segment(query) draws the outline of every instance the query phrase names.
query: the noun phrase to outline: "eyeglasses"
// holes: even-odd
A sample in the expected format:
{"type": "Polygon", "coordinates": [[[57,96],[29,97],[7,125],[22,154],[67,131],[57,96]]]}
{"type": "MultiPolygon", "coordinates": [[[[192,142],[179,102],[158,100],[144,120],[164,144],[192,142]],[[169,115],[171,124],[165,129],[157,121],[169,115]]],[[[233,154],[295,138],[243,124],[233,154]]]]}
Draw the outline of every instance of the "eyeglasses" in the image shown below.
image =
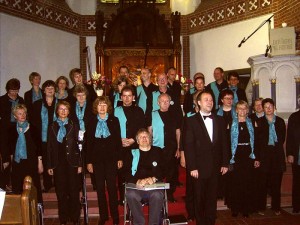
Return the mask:
{"type": "Polygon", "coordinates": [[[223,99],[228,100],[232,100],[234,99],[229,97],[225,97],[223,99]]]}
{"type": "Polygon", "coordinates": [[[57,110],[62,111],[69,111],[69,109],[67,108],[60,108],[57,110]]]}

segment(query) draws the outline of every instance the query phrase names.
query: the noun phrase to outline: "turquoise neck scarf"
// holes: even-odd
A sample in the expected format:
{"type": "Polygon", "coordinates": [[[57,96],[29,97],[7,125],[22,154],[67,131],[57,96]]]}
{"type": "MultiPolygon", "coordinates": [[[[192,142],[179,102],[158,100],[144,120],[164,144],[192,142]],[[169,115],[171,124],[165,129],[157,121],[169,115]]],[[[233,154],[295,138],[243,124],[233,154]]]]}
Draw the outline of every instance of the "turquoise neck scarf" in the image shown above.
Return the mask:
{"type": "MultiPolygon", "coordinates": [[[[19,102],[19,98],[18,97],[14,100],[9,98],[9,100],[11,103],[11,109],[15,107],[18,103],[19,102]]],[[[16,120],[13,114],[12,109],[11,112],[11,117],[10,122],[16,122],[16,120]]]]}
{"type": "Polygon", "coordinates": [[[132,149],[131,152],[133,156],[132,163],[132,169],[131,167],[132,176],[134,176],[136,174],[139,161],[140,157],[140,150],[138,149],[132,149]]]}
{"type": "Polygon", "coordinates": [[[237,90],[239,88],[235,87],[229,87],[229,88],[234,94],[233,103],[234,107],[236,105],[238,101],[237,90]]]}
{"type": "MultiPolygon", "coordinates": [[[[42,142],[47,142],[48,127],[49,123],[48,110],[45,106],[43,101],[42,103],[41,114],[42,130],[42,142]]],[[[56,108],[57,100],[56,98],[54,105],[55,103],[54,109],[53,122],[56,121],[57,117],[56,116],[56,112],[55,114],[56,108]]]]}
{"type": "Polygon", "coordinates": [[[114,108],[116,108],[119,100],[120,100],[120,93],[116,92],[114,92],[114,108]]]}
{"type": "Polygon", "coordinates": [[[99,115],[97,115],[98,121],[96,128],[95,135],[96,138],[101,138],[101,136],[104,138],[106,138],[110,136],[111,135],[108,128],[107,124],[108,114],[105,115],[107,116],[103,119],[101,119],[99,115]]]}
{"type": "Polygon", "coordinates": [[[164,148],[165,147],[164,142],[164,124],[159,114],[159,111],[155,111],[153,112],[152,113],[152,118],[153,142],[153,146],[158,146],[156,147],[164,148]]]}
{"type": "Polygon", "coordinates": [[[189,112],[185,115],[188,117],[190,117],[196,114],[194,111],[190,111],[192,112],[189,112]]]}
{"type": "Polygon", "coordinates": [[[189,91],[191,95],[195,93],[196,89],[197,88],[193,87],[189,89],[189,91]]]}
{"type": "MultiPolygon", "coordinates": [[[[217,112],[217,116],[218,115],[223,117],[224,114],[223,105],[221,106],[220,107],[217,112]]],[[[230,112],[231,111],[232,120],[233,119],[237,117],[237,116],[235,112],[234,108],[231,108],[230,112]]]]}
{"type": "Polygon", "coordinates": [[[262,113],[262,115],[257,114],[259,113],[255,113],[258,119],[259,118],[260,118],[264,116],[264,113],[262,113]]]}
{"type": "Polygon", "coordinates": [[[215,82],[212,82],[210,86],[211,86],[211,91],[212,89],[215,99],[215,108],[217,109],[219,108],[218,101],[220,92],[217,86],[216,80],[215,82]]]}
{"type": "MultiPolygon", "coordinates": [[[[239,123],[237,118],[233,118],[233,120],[231,128],[231,147],[232,157],[230,161],[230,164],[234,164],[235,162],[234,158],[238,144],[239,130],[239,123]]],[[[248,118],[246,118],[246,123],[247,127],[250,137],[251,155],[250,153],[249,158],[254,159],[255,159],[254,150],[254,129],[251,120],[248,118]]]]}
{"type": "Polygon", "coordinates": [[[120,107],[115,108],[114,114],[119,120],[121,132],[121,138],[126,138],[127,133],[126,132],[126,125],[127,119],[122,106],[118,106],[120,107]]]}
{"type": "Polygon", "coordinates": [[[276,117],[274,114],[271,122],[266,118],[268,122],[269,128],[269,136],[268,145],[270,145],[275,146],[275,142],[277,142],[278,141],[276,132],[275,127],[276,117]]]}
{"type": "Polygon", "coordinates": [[[155,111],[160,109],[159,105],[158,104],[158,98],[161,93],[159,92],[161,91],[154,91],[156,92],[152,92],[152,111],[155,111]]]}
{"type": "Polygon", "coordinates": [[[147,96],[142,85],[139,85],[137,88],[137,97],[138,101],[137,104],[144,112],[144,113],[146,112],[147,102],[147,96]]]}
{"type": "Polygon", "coordinates": [[[14,158],[15,162],[20,163],[20,160],[23,159],[27,159],[27,149],[25,136],[25,132],[29,126],[28,122],[26,121],[22,123],[22,124],[18,122],[17,123],[16,127],[18,135],[19,135],[17,141],[16,145],[15,154],[14,158]]]}
{"type": "Polygon", "coordinates": [[[78,101],[76,101],[76,115],[79,121],[80,130],[83,131],[85,131],[85,125],[84,120],[83,120],[86,108],[86,100],[82,108],[81,109],[80,105],[78,101]]]}
{"type": "Polygon", "coordinates": [[[68,124],[68,118],[66,118],[63,122],[62,120],[58,118],[56,121],[58,123],[59,127],[58,133],[57,136],[57,141],[61,143],[63,142],[63,139],[66,135],[66,130],[65,125],[68,124]]]}
{"type": "Polygon", "coordinates": [[[42,99],[42,93],[40,88],[37,95],[36,91],[35,91],[33,87],[32,90],[32,103],[33,103],[38,100],[41,99],[42,99]]]}
{"type": "Polygon", "coordinates": [[[60,100],[65,99],[68,97],[68,93],[67,90],[64,90],[64,95],[61,97],[60,97],[58,92],[55,93],[55,97],[60,100]]]}

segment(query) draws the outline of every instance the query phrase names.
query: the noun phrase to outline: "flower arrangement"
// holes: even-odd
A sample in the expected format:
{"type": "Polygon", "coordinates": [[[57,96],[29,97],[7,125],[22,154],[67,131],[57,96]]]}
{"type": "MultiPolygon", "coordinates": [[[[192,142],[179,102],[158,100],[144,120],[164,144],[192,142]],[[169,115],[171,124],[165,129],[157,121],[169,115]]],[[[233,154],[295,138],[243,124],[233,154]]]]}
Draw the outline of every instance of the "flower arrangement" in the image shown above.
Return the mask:
{"type": "Polygon", "coordinates": [[[111,84],[111,80],[107,78],[106,77],[106,76],[99,74],[96,71],[92,73],[90,82],[92,83],[97,94],[99,96],[103,95],[103,92],[105,92],[106,85],[110,85],[111,84]]]}
{"type": "Polygon", "coordinates": [[[179,82],[181,86],[182,91],[181,92],[183,96],[189,89],[190,84],[192,84],[193,83],[191,79],[187,78],[183,75],[181,74],[177,74],[175,80],[179,82]]]}

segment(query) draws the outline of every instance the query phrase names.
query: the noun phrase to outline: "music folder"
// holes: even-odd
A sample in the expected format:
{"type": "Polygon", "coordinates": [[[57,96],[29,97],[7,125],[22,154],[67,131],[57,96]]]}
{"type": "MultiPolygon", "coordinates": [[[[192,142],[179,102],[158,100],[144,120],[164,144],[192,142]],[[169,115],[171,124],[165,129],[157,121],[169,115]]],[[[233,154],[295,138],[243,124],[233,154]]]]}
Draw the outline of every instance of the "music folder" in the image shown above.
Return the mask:
{"type": "Polygon", "coordinates": [[[170,184],[168,183],[158,182],[156,183],[155,183],[151,185],[146,185],[143,187],[132,183],[128,183],[126,184],[126,188],[133,189],[149,191],[150,190],[161,190],[168,189],[170,188],[170,184]]]}

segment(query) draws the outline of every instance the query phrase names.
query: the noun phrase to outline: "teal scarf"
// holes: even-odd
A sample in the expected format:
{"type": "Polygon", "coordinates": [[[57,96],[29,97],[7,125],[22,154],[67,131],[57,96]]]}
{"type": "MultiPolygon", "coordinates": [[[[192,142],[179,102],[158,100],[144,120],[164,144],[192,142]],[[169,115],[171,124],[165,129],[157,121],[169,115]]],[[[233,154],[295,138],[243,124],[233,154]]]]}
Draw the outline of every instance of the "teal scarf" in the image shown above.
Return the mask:
{"type": "Polygon", "coordinates": [[[82,108],[82,110],[79,103],[77,100],[76,105],[76,115],[79,121],[80,130],[83,131],[85,131],[85,124],[83,118],[84,118],[84,114],[86,109],[86,100],[85,102],[82,108]]]}
{"type": "Polygon", "coordinates": [[[122,106],[118,106],[120,107],[115,108],[114,114],[119,120],[121,132],[121,138],[126,138],[126,125],[127,119],[126,117],[122,106]]]}
{"type": "Polygon", "coordinates": [[[133,156],[132,164],[131,173],[132,171],[132,176],[134,176],[136,174],[139,161],[140,157],[140,150],[138,149],[132,149],[131,152],[133,156]]]}
{"type": "Polygon", "coordinates": [[[24,134],[27,129],[29,125],[27,121],[23,122],[25,123],[20,124],[18,121],[16,127],[17,127],[17,131],[18,135],[19,135],[17,140],[15,152],[15,156],[14,158],[15,162],[20,163],[20,160],[23,159],[27,159],[27,148],[26,143],[25,134],[24,134]]]}
{"type": "Polygon", "coordinates": [[[108,128],[107,124],[108,114],[105,115],[107,116],[103,119],[102,120],[98,114],[97,116],[98,122],[96,127],[95,136],[97,138],[101,138],[101,136],[104,138],[106,138],[110,136],[111,135],[108,128]]]}
{"type": "Polygon", "coordinates": [[[159,92],[161,91],[154,91],[156,92],[152,92],[152,100],[153,98],[152,103],[152,111],[155,111],[160,109],[159,105],[158,104],[158,98],[161,93],[159,92]]]}
{"type": "MultiPolygon", "coordinates": [[[[223,117],[224,114],[223,105],[221,106],[220,107],[217,112],[217,116],[218,115],[223,117]]],[[[232,119],[236,118],[237,116],[234,109],[232,107],[231,112],[232,119]]]]}
{"type": "Polygon", "coordinates": [[[258,119],[259,118],[260,118],[264,116],[264,112],[260,117],[258,114],[259,113],[255,113],[258,119]]]}
{"type": "Polygon", "coordinates": [[[191,95],[195,93],[196,89],[197,88],[193,87],[189,89],[189,92],[191,95]]]}
{"type": "Polygon", "coordinates": [[[194,111],[190,111],[192,112],[189,112],[185,115],[188,117],[190,117],[196,114],[194,111]]]}
{"type": "MultiPolygon", "coordinates": [[[[14,100],[9,98],[9,100],[11,103],[11,109],[13,109],[18,103],[19,102],[19,98],[17,98],[14,100]]],[[[16,120],[13,114],[12,110],[11,111],[11,117],[10,122],[16,122],[16,120]]]]}
{"type": "Polygon", "coordinates": [[[137,105],[141,108],[143,109],[144,113],[146,112],[147,104],[147,96],[142,85],[139,85],[137,88],[137,98],[138,100],[137,105]]]}
{"type": "MultiPolygon", "coordinates": [[[[42,104],[41,113],[42,130],[42,142],[47,142],[48,126],[49,125],[48,110],[45,106],[43,102],[42,104]]],[[[56,116],[56,112],[55,114],[56,109],[57,99],[55,100],[54,113],[53,118],[53,122],[56,121],[57,117],[56,116]]]]}
{"type": "Polygon", "coordinates": [[[33,103],[38,100],[41,99],[42,99],[42,93],[40,88],[38,93],[38,95],[32,87],[32,103],[33,103]]]}
{"type": "Polygon", "coordinates": [[[272,120],[271,122],[266,118],[268,122],[269,128],[269,136],[268,145],[270,145],[275,146],[275,142],[278,142],[277,136],[275,128],[276,116],[274,115],[272,120]]]}
{"type": "MultiPolygon", "coordinates": [[[[230,161],[230,164],[234,164],[235,162],[234,158],[238,144],[239,130],[239,123],[237,118],[233,118],[233,120],[231,128],[231,147],[232,157],[230,161]]],[[[255,159],[254,150],[254,129],[251,120],[248,118],[246,118],[246,123],[247,127],[250,137],[251,154],[248,156],[252,159],[255,159]]]]}
{"type": "Polygon", "coordinates": [[[58,133],[57,136],[57,141],[61,143],[63,142],[63,139],[66,135],[66,130],[65,125],[68,124],[68,118],[66,118],[63,122],[62,120],[58,118],[56,121],[58,123],[59,127],[58,133]]]}
{"type": "Polygon", "coordinates": [[[215,108],[217,109],[219,108],[218,103],[219,96],[220,92],[217,86],[216,82],[217,81],[213,82],[210,84],[211,88],[211,89],[213,92],[215,99],[215,108]]]}
{"type": "Polygon", "coordinates": [[[164,124],[159,114],[159,111],[155,111],[153,112],[152,113],[152,118],[153,142],[153,146],[158,146],[156,147],[164,148],[165,147],[164,142],[164,124]]]}
{"type": "Polygon", "coordinates": [[[120,100],[120,93],[116,92],[114,92],[114,108],[116,108],[119,100],[120,100]]]}
{"type": "Polygon", "coordinates": [[[60,100],[65,99],[68,97],[68,93],[67,90],[64,90],[64,95],[61,97],[60,97],[58,92],[55,93],[55,97],[60,100]]]}
{"type": "Polygon", "coordinates": [[[238,101],[237,90],[239,88],[235,87],[229,87],[229,88],[234,94],[233,103],[234,107],[236,105],[238,101]]]}

